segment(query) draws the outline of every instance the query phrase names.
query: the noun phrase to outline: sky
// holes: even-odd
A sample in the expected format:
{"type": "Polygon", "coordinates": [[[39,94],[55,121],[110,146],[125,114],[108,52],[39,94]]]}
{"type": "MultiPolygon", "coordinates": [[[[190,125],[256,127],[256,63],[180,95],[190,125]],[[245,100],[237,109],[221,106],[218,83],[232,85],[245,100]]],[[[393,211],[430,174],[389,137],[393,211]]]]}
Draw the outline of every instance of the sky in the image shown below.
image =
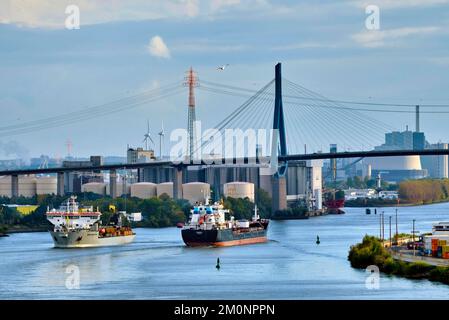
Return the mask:
{"type": "MultiPolygon", "coordinates": [[[[173,83],[182,84],[186,72],[191,66],[197,71],[200,82],[204,80],[257,90],[273,78],[275,63],[282,62],[284,76],[294,82],[333,99],[420,104],[449,104],[449,0],[358,0],[336,1],[218,0],[109,0],[0,0],[0,159],[20,157],[36,157],[42,154],[59,157],[67,155],[67,141],[71,142],[72,154],[77,156],[102,155],[126,155],[127,146],[142,146],[148,120],[157,151],[159,147],[157,134],[163,124],[166,132],[187,126],[187,91],[133,108],[97,117],[93,116],[57,127],[45,124],[39,129],[17,133],[3,129],[7,126],[21,126],[26,123],[78,111],[149,90],[157,90],[173,83]],[[379,7],[379,30],[368,30],[365,23],[368,15],[365,10],[369,4],[379,7]],[[68,5],[77,5],[80,15],[80,29],[66,29],[66,21],[73,11],[66,12],[68,5]],[[217,66],[230,64],[224,71],[218,71],[217,66]]],[[[202,120],[205,127],[211,127],[245,101],[244,97],[230,97],[197,90],[197,118],[202,120]]],[[[449,142],[448,114],[421,114],[421,127],[430,142],[449,142]]],[[[375,114],[377,119],[399,130],[414,126],[414,114],[375,114]]]]}

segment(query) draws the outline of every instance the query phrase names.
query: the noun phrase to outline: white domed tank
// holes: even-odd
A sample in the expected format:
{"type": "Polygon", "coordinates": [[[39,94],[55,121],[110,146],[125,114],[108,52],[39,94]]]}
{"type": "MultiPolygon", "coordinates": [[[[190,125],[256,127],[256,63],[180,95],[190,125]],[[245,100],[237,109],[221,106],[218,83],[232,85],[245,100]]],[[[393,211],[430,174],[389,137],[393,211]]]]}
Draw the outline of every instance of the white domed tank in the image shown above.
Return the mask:
{"type": "Polygon", "coordinates": [[[104,196],[106,191],[106,184],[101,182],[88,182],[90,183],[83,184],[81,188],[81,191],[84,192],[90,192],[104,196]]]}
{"type": "Polygon", "coordinates": [[[384,171],[393,170],[420,170],[422,169],[421,165],[420,156],[411,155],[413,156],[384,157],[382,158],[367,158],[364,163],[371,165],[372,170],[386,170],[384,171]]]}
{"type": "Polygon", "coordinates": [[[36,180],[36,194],[39,195],[53,194],[57,194],[57,178],[52,176],[41,176],[43,177],[38,177],[36,180]]]}
{"type": "Polygon", "coordinates": [[[140,183],[136,183],[132,184],[130,189],[131,197],[135,197],[143,199],[147,199],[149,198],[156,197],[156,195],[157,185],[153,183],[149,182],[138,182],[140,183]]]}
{"type": "Polygon", "coordinates": [[[11,177],[9,176],[2,176],[4,177],[0,177],[0,196],[11,197],[11,177]]]}
{"type": "Polygon", "coordinates": [[[224,184],[224,196],[226,197],[239,198],[249,198],[249,200],[254,202],[255,197],[254,190],[254,185],[253,183],[245,182],[230,182],[224,184]]]}
{"type": "Polygon", "coordinates": [[[36,195],[36,180],[35,176],[19,176],[19,181],[18,192],[19,196],[28,197],[32,197],[36,195]]]}
{"type": "Polygon", "coordinates": [[[192,183],[187,183],[182,185],[182,192],[183,196],[182,198],[187,200],[192,204],[193,204],[197,202],[202,202],[204,203],[206,198],[210,198],[210,185],[206,183],[198,182],[190,182],[192,183]]]}
{"type": "Polygon", "coordinates": [[[169,197],[173,198],[173,182],[165,182],[157,185],[157,197],[159,197],[163,194],[167,194],[169,197]]]}

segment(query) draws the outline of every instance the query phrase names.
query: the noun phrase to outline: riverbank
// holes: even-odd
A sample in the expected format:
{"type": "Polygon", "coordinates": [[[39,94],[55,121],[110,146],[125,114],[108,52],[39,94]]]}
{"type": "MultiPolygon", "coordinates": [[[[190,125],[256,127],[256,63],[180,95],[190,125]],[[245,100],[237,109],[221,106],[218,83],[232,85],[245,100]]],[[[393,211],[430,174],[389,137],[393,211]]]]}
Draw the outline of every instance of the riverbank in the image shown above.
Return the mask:
{"type": "Polygon", "coordinates": [[[372,202],[360,203],[360,201],[354,200],[350,200],[345,202],[345,207],[360,208],[366,208],[379,207],[377,208],[386,207],[406,207],[423,206],[444,203],[449,203],[449,198],[448,200],[444,200],[432,202],[418,202],[414,203],[408,202],[399,202],[398,204],[397,200],[396,200],[389,202],[372,202]]]}
{"type": "Polygon", "coordinates": [[[9,226],[0,232],[0,236],[7,236],[8,234],[17,233],[39,232],[44,232],[48,231],[48,226],[34,226],[32,227],[24,225],[12,225],[14,226],[9,226]]]}
{"type": "Polygon", "coordinates": [[[364,236],[362,243],[351,246],[348,257],[349,262],[353,268],[364,269],[371,265],[376,265],[382,273],[413,279],[425,279],[440,282],[445,284],[449,284],[449,266],[438,264],[431,264],[421,259],[402,259],[400,254],[393,254],[383,246],[382,242],[378,238],[370,236],[364,236]]]}

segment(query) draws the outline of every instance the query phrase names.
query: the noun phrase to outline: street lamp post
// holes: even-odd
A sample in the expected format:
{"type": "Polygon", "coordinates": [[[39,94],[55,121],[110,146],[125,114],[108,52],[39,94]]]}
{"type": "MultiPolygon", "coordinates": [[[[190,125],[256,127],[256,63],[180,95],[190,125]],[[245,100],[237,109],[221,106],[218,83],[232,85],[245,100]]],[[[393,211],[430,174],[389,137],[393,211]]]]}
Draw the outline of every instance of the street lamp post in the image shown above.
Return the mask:
{"type": "Polygon", "coordinates": [[[390,246],[390,250],[392,247],[392,235],[391,222],[391,218],[393,217],[389,216],[389,230],[390,246]]]}
{"type": "Polygon", "coordinates": [[[412,230],[413,236],[412,234],[413,240],[413,254],[415,257],[415,219],[413,219],[413,232],[412,230]]]}
{"type": "Polygon", "coordinates": [[[395,235],[396,233],[395,241],[397,245],[398,243],[398,209],[396,208],[395,212],[395,216],[396,230],[395,235]]]}

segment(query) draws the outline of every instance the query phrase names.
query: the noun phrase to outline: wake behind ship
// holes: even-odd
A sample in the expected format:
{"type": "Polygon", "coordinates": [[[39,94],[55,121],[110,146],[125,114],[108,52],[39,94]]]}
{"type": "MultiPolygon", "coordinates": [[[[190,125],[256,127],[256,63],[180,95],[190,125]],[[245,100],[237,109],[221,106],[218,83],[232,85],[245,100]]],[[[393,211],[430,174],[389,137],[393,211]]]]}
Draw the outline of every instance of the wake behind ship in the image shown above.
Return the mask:
{"type": "Polygon", "coordinates": [[[125,227],[121,225],[121,218],[117,213],[111,218],[110,225],[106,226],[100,226],[100,220],[101,214],[98,210],[94,212],[93,207],[79,207],[75,197],[71,196],[67,201],[67,203],[60,206],[58,210],[54,209],[46,213],[48,221],[53,224],[53,229],[50,233],[53,239],[55,248],[75,248],[92,247],[122,245],[134,241],[135,235],[130,227],[125,227]]]}
{"type": "Polygon", "coordinates": [[[261,219],[257,213],[257,207],[255,207],[253,220],[235,220],[232,216],[230,220],[226,220],[225,215],[229,210],[224,209],[223,204],[215,203],[212,205],[196,205],[191,211],[190,221],[184,227],[181,232],[183,240],[187,246],[230,246],[266,242],[269,220],[261,219]]]}

